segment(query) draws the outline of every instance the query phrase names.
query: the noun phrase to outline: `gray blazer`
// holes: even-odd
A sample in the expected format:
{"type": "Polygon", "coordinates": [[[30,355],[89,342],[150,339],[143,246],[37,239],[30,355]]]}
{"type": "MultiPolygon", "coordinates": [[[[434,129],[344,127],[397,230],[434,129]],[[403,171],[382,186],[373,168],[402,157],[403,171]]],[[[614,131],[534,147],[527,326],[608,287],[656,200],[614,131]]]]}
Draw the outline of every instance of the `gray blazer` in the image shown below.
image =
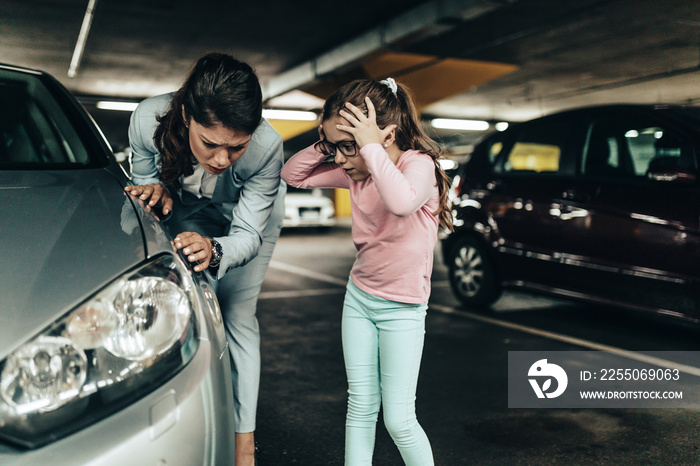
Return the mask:
{"type": "MultiPolygon", "coordinates": [[[[286,187],[279,177],[284,161],[281,137],[266,120],[262,119],[260,124],[253,134],[247,150],[237,162],[218,177],[211,201],[182,195],[182,189],[176,193],[183,207],[189,211],[197,211],[211,202],[226,219],[231,222],[228,236],[216,238],[222,246],[224,254],[218,270],[218,279],[230,269],[246,264],[256,256],[260,248],[265,231],[280,226],[270,224],[274,202],[282,203],[286,187]]],[[[153,138],[158,123],[155,117],[167,112],[173,94],[165,94],[143,100],[132,114],[129,129],[129,139],[133,157],[132,180],[136,185],[159,183],[160,155],[153,138]]],[[[282,221],[276,218],[271,221],[277,223],[282,221]]]]}

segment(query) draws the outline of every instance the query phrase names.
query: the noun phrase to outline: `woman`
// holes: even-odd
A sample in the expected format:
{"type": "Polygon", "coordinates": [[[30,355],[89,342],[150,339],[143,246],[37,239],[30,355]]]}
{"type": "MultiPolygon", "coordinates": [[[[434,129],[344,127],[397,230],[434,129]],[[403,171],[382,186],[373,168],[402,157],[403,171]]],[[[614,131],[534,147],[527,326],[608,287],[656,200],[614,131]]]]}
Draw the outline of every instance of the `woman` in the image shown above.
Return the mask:
{"type": "Polygon", "coordinates": [[[125,187],[127,192],[140,198],[150,206],[161,206],[171,232],[176,235],[174,243],[194,265],[196,271],[208,270],[218,279],[217,295],[224,317],[232,364],[236,435],[236,466],[254,465],[254,435],[260,371],[260,334],[255,312],[258,294],[280,230],[284,212],[283,201],[286,185],[279,180],[283,163],[282,138],[262,117],[262,94],[257,77],[250,66],[224,54],[213,53],[202,57],[196,64],[184,84],[176,93],[153,97],[142,101],[131,117],[129,136],[133,159],[133,186],[125,187]]]}
{"type": "Polygon", "coordinates": [[[354,81],[338,89],[325,103],[319,129],[320,141],[294,155],[283,168],[282,177],[290,185],[303,188],[349,188],[352,211],[352,237],[358,252],[348,282],[342,317],[342,344],[348,382],[348,406],[346,418],[345,466],[368,466],[372,464],[377,416],[382,406],[385,425],[407,466],[429,466],[434,464],[432,450],[427,436],[418,422],[415,411],[416,391],[423,346],[434,250],[439,226],[452,229],[448,198],[449,181],[439,163],[439,148],[421,129],[413,100],[407,88],[390,78],[381,81],[363,80],[354,81]]]}

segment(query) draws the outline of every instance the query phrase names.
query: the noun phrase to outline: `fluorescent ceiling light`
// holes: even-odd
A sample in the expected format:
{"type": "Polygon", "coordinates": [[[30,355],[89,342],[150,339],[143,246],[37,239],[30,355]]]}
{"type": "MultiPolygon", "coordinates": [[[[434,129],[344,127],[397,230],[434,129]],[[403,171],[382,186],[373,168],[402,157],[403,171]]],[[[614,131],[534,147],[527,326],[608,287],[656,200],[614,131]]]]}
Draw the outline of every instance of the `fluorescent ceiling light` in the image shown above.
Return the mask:
{"type": "Polygon", "coordinates": [[[506,122],[499,122],[495,124],[495,129],[500,132],[504,131],[508,128],[509,124],[506,122]]]}
{"type": "Polygon", "coordinates": [[[442,129],[467,130],[482,131],[489,129],[489,123],[485,121],[475,120],[449,119],[441,118],[436,118],[431,121],[431,125],[435,128],[442,129]]]}
{"type": "Polygon", "coordinates": [[[97,0],[89,0],[86,12],[85,13],[77,41],[74,50],[67,74],[68,78],[74,78],[77,74],[78,68],[80,64],[90,29],[93,18],[97,0]]]}
{"type": "Polygon", "coordinates": [[[125,111],[131,111],[135,110],[138,105],[138,102],[130,102],[108,101],[98,101],[96,105],[98,109],[110,110],[125,111]]]}
{"type": "Polygon", "coordinates": [[[322,108],[325,102],[325,100],[300,90],[294,90],[270,99],[266,103],[268,108],[291,109],[307,109],[322,108]]]}
{"type": "Polygon", "coordinates": [[[309,111],[283,110],[275,109],[263,109],[263,117],[267,119],[280,120],[310,121],[315,121],[318,117],[316,113],[309,111]]]}

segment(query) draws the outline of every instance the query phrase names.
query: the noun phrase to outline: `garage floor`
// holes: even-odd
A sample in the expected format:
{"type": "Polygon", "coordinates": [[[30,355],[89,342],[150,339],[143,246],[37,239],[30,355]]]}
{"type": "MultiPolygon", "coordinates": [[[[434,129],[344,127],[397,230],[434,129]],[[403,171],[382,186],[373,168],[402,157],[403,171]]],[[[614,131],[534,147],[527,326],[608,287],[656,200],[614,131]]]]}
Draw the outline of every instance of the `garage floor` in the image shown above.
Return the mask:
{"type": "MultiPolygon", "coordinates": [[[[427,334],[417,397],[418,418],[431,441],[437,465],[532,465],[549,464],[585,465],[700,464],[700,411],[692,409],[509,409],[507,395],[507,355],[510,350],[586,350],[589,342],[633,350],[674,351],[699,351],[700,341],[696,332],[613,310],[508,292],[495,305],[495,311],[487,320],[459,308],[446,283],[446,270],[436,253],[431,304],[427,319],[427,334]]],[[[304,465],[308,466],[343,465],[346,384],[340,340],[340,318],[345,284],[355,253],[347,224],[325,230],[283,230],[261,293],[258,312],[263,338],[263,367],[256,438],[260,451],[260,466],[304,465]]],[[[373,464],[385,466],[402,465],[401,457],[379,420],[373,464]]]]}

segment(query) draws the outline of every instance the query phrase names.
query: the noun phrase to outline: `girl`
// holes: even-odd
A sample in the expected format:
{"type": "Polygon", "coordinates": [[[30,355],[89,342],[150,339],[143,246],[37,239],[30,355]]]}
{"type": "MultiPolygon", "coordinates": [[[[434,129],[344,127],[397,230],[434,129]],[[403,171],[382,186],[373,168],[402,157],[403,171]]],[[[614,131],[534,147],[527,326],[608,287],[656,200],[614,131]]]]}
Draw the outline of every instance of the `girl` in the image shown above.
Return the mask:
{"type": "Polygon", "coordinates": [[[129,136],[133,157],[133,185],[124,189],[151,206],[161,205],[163,215],[171,214],[167,221],[170,231],[176,234],[175,247],[182,250],[197,271],[209,269],[218,280],[217,295],[224,318],[231,360],[234,398],[236,466],[252,466],[254,462],[254,435],[260,371],[260,338],[256,312],[257,297],[279,233],[283,216],[286,185],[279,180],[283,163],[282,138],[262,117],[262,95],[257,77],[250,66],[226,54],[211,53],[200,59],[181,88],[175,93],[153,97],[142,101],[131,117],[129,136]]]}
{"type": "Polygon", "coordinates": [[[389,78],[380,82],[365,80],[355,81],[340,88],[325,103],[319,129],[320,141],[294,155],[282,170],[282,179],[291,185],[303,188],[346,188],[350,190],[353,240],[358,252],[348,282],[342,317],[342,342],[349,387],[349,396],[346,423],[345,465],[371,465],[378,412],[382,403],[385,424],[407,465],[425,466],[434,464],[430,444],[415,415],[415,395],[424,337],[434,251],[439,223],[451,230],[451,220],[448,205],[448,179],[438,163],[439,153],[437,146],[421,129],[412,99],[405,87],[389,78]],[[323,161],[327,157],[333,157],[333,162],[323,161]]]}

